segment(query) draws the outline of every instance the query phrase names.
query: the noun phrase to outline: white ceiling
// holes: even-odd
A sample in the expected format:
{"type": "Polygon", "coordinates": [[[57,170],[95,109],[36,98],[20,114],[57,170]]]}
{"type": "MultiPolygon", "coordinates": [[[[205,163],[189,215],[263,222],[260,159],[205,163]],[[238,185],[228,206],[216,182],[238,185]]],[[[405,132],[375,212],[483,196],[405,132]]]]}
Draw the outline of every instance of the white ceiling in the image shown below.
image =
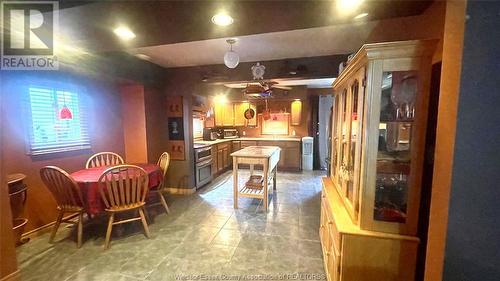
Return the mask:
{"type": "MultiPolygon", "coordinates": [[[[421,16],[375,21],[355,22],[351,24],[347,24],[289,31],[259,34],[237,37],[237,42],[232,49],[240,55],[240,62],[247,62],[306,57],[353,53],[365,43],[382,41],[415,39],[419,37],[425,37],[425,34],[420,34],[424,20],[421,16]]],[[[143,54],[150,57],[150,61],[164,67],[180,67],[202,65],[223,64],[223,55],[229,48],[225,38],[214,39],[138,48],[127,50],[132,54],[143,54]]]]}

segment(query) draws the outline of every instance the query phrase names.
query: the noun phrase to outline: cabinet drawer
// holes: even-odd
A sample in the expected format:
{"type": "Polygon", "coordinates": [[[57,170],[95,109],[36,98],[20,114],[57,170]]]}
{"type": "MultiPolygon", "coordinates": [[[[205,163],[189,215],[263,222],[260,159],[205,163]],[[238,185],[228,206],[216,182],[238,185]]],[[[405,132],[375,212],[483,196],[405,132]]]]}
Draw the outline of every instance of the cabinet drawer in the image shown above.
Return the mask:
{"type": "Polygon", "coordinates": [[[218,144],[217,147],[218,150],[221,150],[229,147],[229,143],[220,143],[222,144],[218,144]]]}
{"type": "Polygon", "coordinates": [[[327,250],[329,248],[330,244],[328,231],[327,224],[327,217],[325,208],[321,205],[320,224],[319,233],[320,239],[321,245],[322,243],[323,252],[327,250]]]}
{"type": "Polygon", "coordinates": [[[339,280],[340,270],[340,255],[339,253],[332,244],[332,245],[327,252],[326,256],[326,260],[325,262],[327,266],[326,270],[325,271],[327,275],[327,280],[331,281],[335,281],[339,280]]]}
{"type": "Polygon", "coordinates": [[[241,141],[241,148],[247,147],[250,146],[255,146],[257,145],[257,141],[241,141]]]}
{"type": "Polygon", "coordinates": [[[341,238],[335,223],[333,215],[331,209],[327,200],[326,200],[324,191],[323,190],[322,197],[322,207],[325,211],[326,221],[325,220],[326,231],[328,234],[330,239],[337,251],[338,252],[340,252],[341,238]]]}

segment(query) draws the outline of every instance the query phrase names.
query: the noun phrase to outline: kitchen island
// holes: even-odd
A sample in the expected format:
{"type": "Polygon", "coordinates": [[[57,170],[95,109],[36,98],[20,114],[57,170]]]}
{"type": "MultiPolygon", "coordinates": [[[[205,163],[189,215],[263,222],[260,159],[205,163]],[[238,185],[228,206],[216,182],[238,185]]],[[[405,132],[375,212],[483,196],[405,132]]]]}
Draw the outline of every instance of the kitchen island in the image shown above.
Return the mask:
{"type": "Polygon", "coordinates": [[[263,200],[265,210],[267,213],[268,207],[268,200],[269,188],[271,185],[275,191],[276,187],[276,172],[280,156],[281,148],[276,146],[250,146],[232,153],[231,156],[233,159],[233,185],[234,207],[236,210],[238,207],[238,197],[245,197],[261,199],[263,200]],[[238,176],[239,173],[238,164],[245,164],[250,165],[250,178],[252,178],[254,172],[253,165],[262,165],[263,167],[261,178],[262,178],[262,182],[257,185],[251,186],[250,180],[241,188],[239,187],[238,176]]]}

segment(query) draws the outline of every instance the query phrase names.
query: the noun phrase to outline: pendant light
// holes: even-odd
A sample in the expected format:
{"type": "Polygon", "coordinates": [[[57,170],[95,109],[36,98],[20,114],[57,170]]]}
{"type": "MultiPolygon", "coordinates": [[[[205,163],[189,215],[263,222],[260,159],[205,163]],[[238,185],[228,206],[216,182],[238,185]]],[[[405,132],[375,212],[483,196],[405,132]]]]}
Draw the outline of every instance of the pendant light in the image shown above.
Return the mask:
{"type": "Polygon", "coordinates": [[[63,106],[60,111],[59,114],[59,118],[64,120],[68,120],[73,119],[72,113],[68,107],[66,106],[65,95],[63,92],[63,106]]]}
{"type": "Polygon", "coordinates": [[[234,39],[227,39],[226,41],[230,46],[230,50],[224,54],[224,63],[227,67],[232,69],[236,68],[239,63],[239,55],[235,52],[232,49],[232,45],[237,41],[234,39]]]}

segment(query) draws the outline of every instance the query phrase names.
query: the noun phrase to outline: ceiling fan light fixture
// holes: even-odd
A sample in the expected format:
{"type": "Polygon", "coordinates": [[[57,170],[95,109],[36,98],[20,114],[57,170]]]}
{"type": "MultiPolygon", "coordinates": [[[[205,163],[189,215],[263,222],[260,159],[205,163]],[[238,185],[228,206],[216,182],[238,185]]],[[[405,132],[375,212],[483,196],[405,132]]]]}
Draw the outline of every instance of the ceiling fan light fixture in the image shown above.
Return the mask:
{"type": "Polygon", "coordinates": [[[369,14],[365,12],[363,13],[361,13],[355,16],[354,19],[356,20],[367,17],[369,14]]]}
{"type": "Polygon", "coordinates": [[[230,43],[230,50],[224,54],[224,63],[228,68],[232,69],[236,68],[239,63],[240,59],[238,54],[232,50],[232,46],[236,41],[236,39],[227,39],[226,41],[229,45],[230,43]]]}
{"type": "Polygon", "coordinates": [[[337,0],[336,2],[337,8],[341,14],[349,14],[359,8],[359,6],[365,1],[363,0],[337,0]]]}
{"type": "Polygon", "coordinates": [[[226,26],[231,25],[234,21],[234,19],[229,15],[225,13],[217,13],[217,14],[213,16],[211,20],[212,22],[213,23],[218,26],[226,26]]]}
{"type": "Polygon", "coordinates": [[[136,36],[134,32],[129,28],[125,26],[120,26],[116,28],[113,31],[117,37],[118,36],[121,40],[127,41],[135,38],[136,36]]]}

